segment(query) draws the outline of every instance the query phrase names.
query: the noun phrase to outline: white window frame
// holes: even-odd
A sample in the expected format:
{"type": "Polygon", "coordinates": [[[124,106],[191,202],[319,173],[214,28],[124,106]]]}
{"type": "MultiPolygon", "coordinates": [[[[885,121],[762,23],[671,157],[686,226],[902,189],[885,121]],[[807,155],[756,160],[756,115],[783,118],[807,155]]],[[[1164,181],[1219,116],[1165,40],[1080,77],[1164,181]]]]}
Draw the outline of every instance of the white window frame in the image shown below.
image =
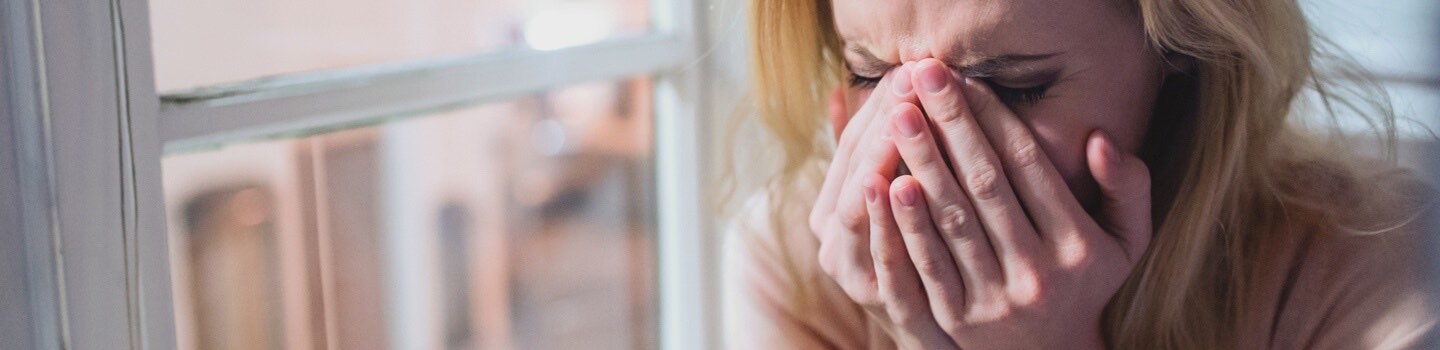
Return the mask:
{"type": "Polygon", "coordinates": [[[242,140],[260,135],[347,125],[457,104],[496,101],[577,83],[649,75],[655,77],[659,292],[659,330],[661,346],[667,349],[704,349],[718,346],[715,281],[713,224],[707,221],[704,185],[711,93],[704,83],[711,60],[701,53],[709,40],[700,0],[663,0],[652,5],[654,34],[555,51],[514,51],[466,57],[300,74],[264,83],[241,83],[163,96],[155,91],[147,0],[11,0],[0,6],[0,114],[0,208],[0,270],[0,337],[4,343],[26,348],[109,349],[120,348],[176,348],[176,338],[161,180],[161,158],[165,151],[242,140]]]}

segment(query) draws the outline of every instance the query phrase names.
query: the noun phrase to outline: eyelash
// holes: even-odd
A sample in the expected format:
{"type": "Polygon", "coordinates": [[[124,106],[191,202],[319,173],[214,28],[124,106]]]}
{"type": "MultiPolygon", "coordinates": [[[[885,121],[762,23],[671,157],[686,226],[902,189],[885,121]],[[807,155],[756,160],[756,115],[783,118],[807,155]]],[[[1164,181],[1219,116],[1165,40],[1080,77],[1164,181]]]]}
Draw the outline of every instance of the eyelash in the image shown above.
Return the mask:
{"type": "Polygon", "coordinates": [[[1008,105],[1014,106],[1018,105],[1029,106],[1034,105],[1044,98],[1050,84],[1043,84],[1038,86],[1025,88],[1010,88],[989,81],[990,88],[1002,101],[1008,105]]]}
{"type": "Polygon", "coordinates": [[[873,88],[878,85],[878,84],[882,78],[878,77],[867,77],[852,73],[849,81],[849,85],[855,88],[868,89],[873,88]]]}
{"type": "MultiPolygon", "coordinates": [[[[1037,104],[1044,96],[1051,84],[1045,84],[1033,87],[1025,88],[1011,88],[991,82],[987,82],[990,86],[992,90],[1002,101],[1008,105],[1022,105],[1027,106],[1037,104]]],[[[871,89],[878,85],[881,79],[880,77],[867,77],[852,73],[849,80],[849,85],[854,88],[865,89],[871,89]]]]}

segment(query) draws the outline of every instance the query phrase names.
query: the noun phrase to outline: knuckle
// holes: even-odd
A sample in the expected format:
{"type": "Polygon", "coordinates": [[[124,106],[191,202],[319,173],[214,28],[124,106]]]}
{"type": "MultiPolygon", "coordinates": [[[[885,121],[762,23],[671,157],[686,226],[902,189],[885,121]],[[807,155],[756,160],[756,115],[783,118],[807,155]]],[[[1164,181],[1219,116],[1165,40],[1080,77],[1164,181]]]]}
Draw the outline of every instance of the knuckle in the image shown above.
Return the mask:
{"type": "Polygon", "coordinates": [[[962,334],[966,333],[970,327],[968,323],[961,319],[957,319],[953,317],[946,317],[942,320],[937,320],[942,331],[949,335],[962,334]]]}
{"type": "Polygon", "coordinates": [[[930,116],[938,123],[954,123],[963,120],[969,116],[970,111],[963,106],[959,101],[951,100],[945,100],[937,106],[932,108],[934,113],[930,116]]]}
{"type": "Polygon", "coordinates": [[[1017,168],[1028,168],[1037,165],[1040,158],[1039,149],[1035,141],[1027,135],[1023,135],[1023,131],[1018,131],[1013,133],[1011,139],[1013,152],[1011,158],[1017,168]]]}
{"type": "Polygon", "coordinates": [[[1010,305],[1002,300],[997,300],[988,302],[975,306],[967,316],[970,324],[974,324],[999,321],[1011,318],[1015,313],[1015,309],[1010,305]]]}
{"type": "Polygon", "coordinates": [[[993,320],[1005,320],[1012,319],[1018,316],[1019,310],[1014,306],[1010,304],[1001,302],[997,302],[993,310],[994,312],[991,316],[993,320]]]}
{"type": "Polygon", "coordinates": [[[910,262],[904,254],[897,254],[884,252],[875,253],[874,259],[879,268],[893,274],[904,269],[910,267],[907,266],[910,262]]]}
{"type": "MultiPolygon", "coordinates": [[[[888,130],[874,130],[866,146],[874,151],[870,152],[869,157],[871,161],[879,159],[886,153],[880,150],[886,149],[886,146],[893,146],[893,136],[888,130]]],[[[886,123],[880,123],[882,126],[886,123]]]]}
{"type": "Polygon", "coordinates": [[[994,198],[999,195],[999,177],[998,170],[992,165],[987,162],[981,161],[973,167],[970,173],[967,177],[967,186],[970,190],[970,194],[981,200],[994,198]]]}
{"type": "Polygon", "coordinates": [[[882,300],[876,295],[877,293],[868,285],[852,285],[843,288],[845,293],[858,305],[869,308],[878,307],[883,305],[882,300]]]}
{"type": "Polygon", "coordinates": [[[922,313],[917,310],[906,303],[892,297],[886,304],[886,312],[894,323],[903,327],[910,328],[921,326],[924,322],[922,313]]]}
{"type": "Polygon", "coordinates": [[[996,302],[996,305],[994,306],[997,318],[1004,319],[1015,317],[1019,313],[1019,309],[1015,306],[1011,304],[1003,302],[996,302]]]}
{"type": "Polygon", "coordinates": [[[865,292],[857,290],[852,286],[842,286],[842,291],[858,306],[869,308],[876,307],[881,305],[873,296],[867,295],[865,292]]]}
{"type": "Polygon", "coordinates": [[[916,260],[916,271],[923,276],[941,276],[946,268],[940,258],[931,254],[923,254],[916,260]]]}
{"type": "Polygon", "coordinates": [[[852,293],[851,298],[855,301],[857,305],[867,308],[876,308],[883,307],[884,303],[879,299],[870,294],[866,294],[863,292],[852,293]]]}
{"type": "Polygon", "coordinates": [[[1060,237],[1070,237],[1056,240],[1055,246],[1056,250],[1056,258],[1060,268],[1069,269],[1079,269],[1094,263],[1095,255],[1091,252],[1093,244],[1077,230],[1060,237]]]}
{"type": "Polygon", "coordinates": [[[1023,273],[1011,283],[1008,286],[1007,291],[1012,302],[1017,306],[1033,306],[1037,304],[1042,300],[1046,290],[1046,283],[1045,278],[1038,273],[1023,273]]]}
{"type": "Polygon", "coordinates": [[[972,224],[967,211],[958,204],[951,204],[940,209],[940,216],[936,225],[943,235],[952,238],[956,238],[960,237],[967,227],[972,224]]]}
{"type": "Polygon", "coordinates": [[[827,275],[831,277],[837,277],[835,271],[835,265],[833,257],[834,253],[833,252],[832,245],[828,244],[822,242],[817,257],[817,262],[821,270],[827,275]]]}
{"type": "Polygon", "coordinates": [[[876,137],[869,153],[866,157],[867,158],[857,170],[872,172],[879,170],[882,164],[890,163],[888,161],[898,156],[895,142],[887,135],[876,137]]]}
{"type": "Polygon", "coordinates": [[[853,232],[863,232],[868,227],[869,223],[868,213],[864,210],[860,208],[848,208],[840,211],[837,216],[837,219],[844,228],[853,232]]]}

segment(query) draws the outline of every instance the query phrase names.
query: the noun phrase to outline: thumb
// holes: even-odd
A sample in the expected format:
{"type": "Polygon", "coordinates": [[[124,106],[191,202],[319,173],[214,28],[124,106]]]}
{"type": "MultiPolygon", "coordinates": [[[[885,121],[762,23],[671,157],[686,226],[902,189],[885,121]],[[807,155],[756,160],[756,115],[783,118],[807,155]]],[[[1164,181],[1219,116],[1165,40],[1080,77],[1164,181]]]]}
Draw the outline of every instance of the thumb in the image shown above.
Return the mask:
{"type": "Polygon", "coordinates": [[[1087,143],[1087,161],[1089,169],[1099,186],[1102,197],[1101,215],[1102,225],[1114,236],[1119,239],[1127,254],[1133,259],[1138,259],[1148,246],[1152,235],[1151,180],[1148,169],[1142,160],[1135,156],[1119,150],[1110,137],[1102,131],[1096,130],[1091,135],[1087,143]]]}
{"type": "Polygon", "coordinates": [[[844,86],[837,86],[830,95],[827,113],[833,128],[834,139],[838,143],[844,129],[848,123],[850,116],[846,107],[844,90],[844,86]]]}

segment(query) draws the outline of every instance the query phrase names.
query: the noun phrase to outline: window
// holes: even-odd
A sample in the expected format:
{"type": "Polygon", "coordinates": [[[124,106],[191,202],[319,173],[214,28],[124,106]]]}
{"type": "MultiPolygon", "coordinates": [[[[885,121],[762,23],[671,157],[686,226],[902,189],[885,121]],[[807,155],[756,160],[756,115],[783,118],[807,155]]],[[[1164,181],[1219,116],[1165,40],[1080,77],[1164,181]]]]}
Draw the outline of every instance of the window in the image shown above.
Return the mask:
{"type": "MultiPolygon", "coordinates": [[[[1323,37],[1346,58],[1352,59],[1368,70],[1370,75],[1366,77],[1379,83],[1388,95],[1399,120],[1398,125],[1402,141],[1401,158],[1415,166],[1423,166],[1418,157],[1424,154],[1420,147],[1433,143],[1432,131],[1440,132],[1440,87],[1440,70],[1435,63],[1440,61],[1440,31],[1434,24],[1434,18],[1440,18],[1440,3],[1422,0],[1407,0],[1376,2],[1356,2],[1333,0],[1302,0],[1301,4],[1315,32],[1323,37]]],[[[1356,119],[1342,120],[1342,126],[1354,130],[1362,130],[1368,126],[1356,119]]],[[[1356,117],[1341,110],[1341,117],[1356,117]]]]}
{"type": "Polygon", "coordinates": [[[319,70],[447,57],[520,48],[550,50],[612,39],[641,36],[648,32],[650,13],[645,0],[522,1],[514,0],[309,0],[300,2],[283,0],[215,0],[209,1],[151,0],[149,5],[157,89],[164,92],[319,70]]]}
{"type": "MultiPolygon", "coordinates": [[[[647,347],[701,349],[715,346],[714,224],[703,215],[713,118],[726,116],[744,75],[742,52],[744,1],[648,0],[195,0],[12,1],[0,5],[0,112],[7,116],[0,138],[0,225],[19,232],[0,232],[0,308],[25,312],[0,315],[0,324],[29,323],[28,328],[0,326],[0,338],[20,348],[174,348],[225,343],[239,347],[351,348],[420,344],[439,349],[495,344],[523,347],[647,347]],[[587,139],[605,127],[633,133],[622,137],[587,139]],[[577,227],[574,217],[598,228],[577,227]]],[[[1433,21],[1440,6],[1429,0],[1402,0],[1380,3],[1303,0],[1315,26],[1376,71],[1402,115],[1435,128],[1440,86],[1433,21]]]]}
{"type": "Polygon", "coordinates": [[[304,136],[228,144],[217,149],[171,152],[163,164],[180,348],[226,349],[285,348],[368,348],[380,343],[395,348],[577,348],[643,349],[656,347],[655,233],[650,78],[639,78],[607,83],[586,83],[501,102],[462,107],[365,126],[304,136]]]}
{"type": "Polygon", "coordinates": [[[708,36],[694,0],[354,1],[121,0],[70,2],[23,0],[1,5],[5,111],[14,117],[16,154],[18,184],[46,184],[0,191],[20,193],[26,300],[33,331],[21,341],[39,348],[703,348],[710,344],[709,267],[701,189],[707,89],[700,84],[710,62],[700,52],[708,36]]]}

